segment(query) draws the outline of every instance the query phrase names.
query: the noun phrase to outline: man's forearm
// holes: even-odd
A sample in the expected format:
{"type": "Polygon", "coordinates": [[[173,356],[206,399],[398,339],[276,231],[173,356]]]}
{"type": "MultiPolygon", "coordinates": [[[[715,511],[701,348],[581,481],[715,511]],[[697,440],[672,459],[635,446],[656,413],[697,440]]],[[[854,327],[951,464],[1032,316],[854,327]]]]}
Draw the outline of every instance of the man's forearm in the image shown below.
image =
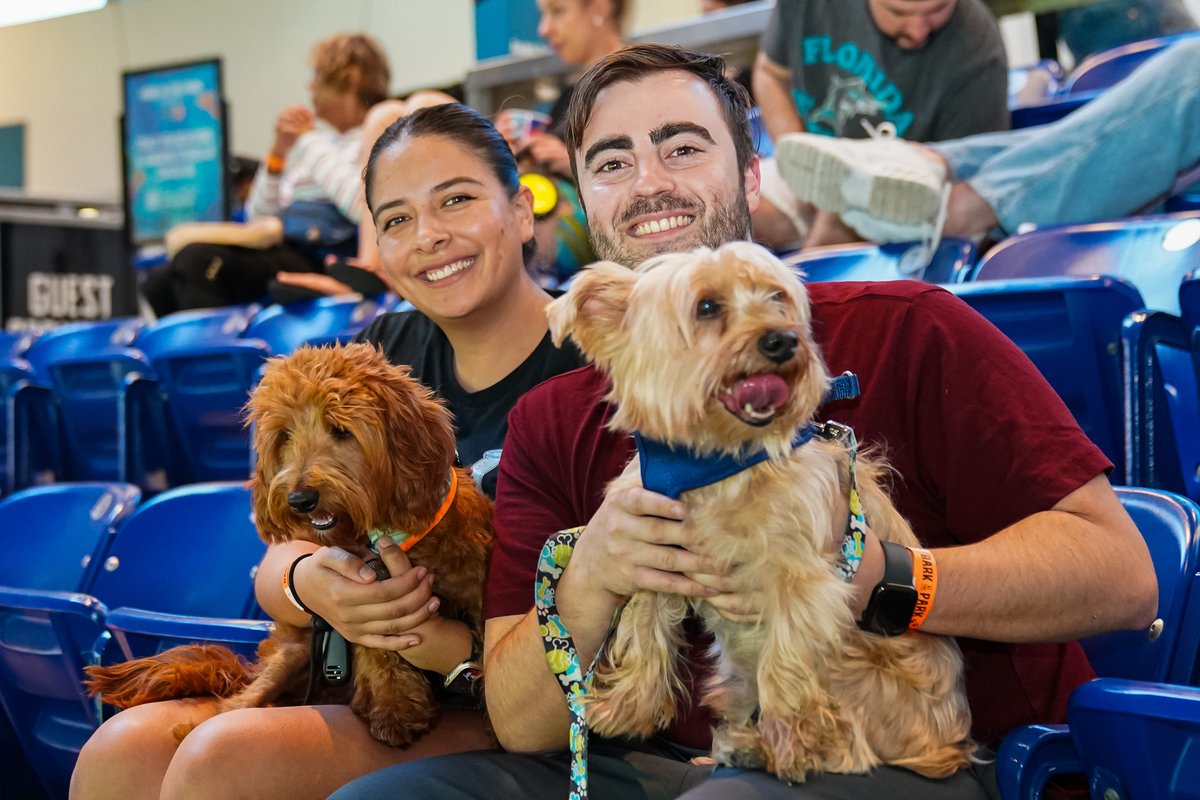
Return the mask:
{"type": "Polygon", "coordinates": [[[1152,563],[1142,537],[1121,506],[1103,474],[1071,493],[1051,510],[1034,514],[982,541],[966,546],[934,550],[939,574],[935,600],[922,629],[927,632],[1008,642],[1069,641],[1114,630],[1143,628],[1153,620],[1157,605],[1157,583],[1152,563]]]}
{"type": "MultiPolygon", "coordinates": [[[[535,610],[520,617],[503,617],[489,620],[485,629],[485,697],[494,729],[502,746],[514,752],[536,752],[562,749],[568,746],[569,714],[564,694],[557,679],[549,670],[535,610]]],[[[604,638],[616,606],[615,599],[603,592],[594,597],[581,586],[582,576],[568,566],[558,587],[557,604],[560,617],[571,633],[582,670],[586,670],[604,638]]]]}
{"type": "Polygon", "coordinates": [[[759,106],[762,120],[773,140],[777,141],[785,134],[805,131],[805,126],[796,109],[791,97],[790,76],[786,69],[769,61],[761,53],[754,66],[752,83],[756,101],[759,106]]]}

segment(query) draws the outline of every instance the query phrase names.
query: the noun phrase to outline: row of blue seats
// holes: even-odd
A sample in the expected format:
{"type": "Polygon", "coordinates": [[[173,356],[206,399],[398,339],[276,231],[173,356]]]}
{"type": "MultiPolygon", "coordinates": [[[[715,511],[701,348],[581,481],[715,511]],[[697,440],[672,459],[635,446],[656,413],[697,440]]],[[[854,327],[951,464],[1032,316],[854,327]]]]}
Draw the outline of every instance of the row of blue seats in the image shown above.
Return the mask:
{"type": "MultiPolygon", "coordinates": [[[[240,483],[201,484],[169,490],[141,504],[138,488],[127,484],[82,483],[30,488],[0,502],[0,533],[6,553],[21,555],[0,563],[0,699],[8,728],[20,745],[20,752],[0,752],[0,768],[10,775],[30,766],[48,798],[65,797],[70,774],[81,745],[102,720],[105,710],[82,691],[83,666],[145,656],[184,642],[221,642],[247,655],[270,629],[258,612],[252,589],[254,570],[265,549],[254,530],[248,492],[240,483]]],[[[1158,621],[1147,631],[1107,634],[1083,642],[1100,680],[1081,689],[1072,704],[1069,726],[1037,726],[1012,732],[1001,751],[999,772],[1007,799],[1037,797],[1045,777],[1058,772],[1104,770],[1112,782],[1112,758],[1099,731],[1111,732],[1116,724],[1138,758],[1122,757],[1122,767],[1137,771],[1133,782],[1187,757],[1176,743],[1200,744],[1200,691],[1186,705],[1179,699],[1200,683],[1200,507],[1183,497],[1158,490],[1120,488],[1117,493],[1147,542],[1160,580],[1158,621]],[[1171,743],[1155,727],[1163,713],[1175,721],[1171,743]],[[1129,708],[1129,694],[1157,702],[1129,708]],[[1153,742],[1153,765],[1139,758],[1153,742]],[[1191,714],[1192,725],[1178,725],[1179,714],[1191,714]]]]}
{"type": "Polygon", "coordinates": [[[1011,68],[1009,72],[1009,102],[1012,129],[1021,128],[1054,122],[1094,99],[1105,90],[1122,80],[1137,68],[1164,49],[1184,39],[1200,36],[1200,32],[1187,32],[1125,44],[1091,56],[1079,63],[1067,76],[1057,61],[1045,60],[1027,66],[1011,68]],[[1039,87],[1041,91],[1030,91],[1034,87],[1039,87]]]}
{"type": "MultiPolygon", "coordinates": [[[[1185,213],[1035,231],[1009,238],[976,262],[974,246],[964,240],[944,240],[929,263],[910,264],[915,245],[851,246],[803,252],[787,260],[814,281],[913,278],[948,284],[1019,344],[1063,397],[1085,430],[1117,465],[1116,481],[1166,488],[1200,499],[1200,480],[1188,463],[1194,449],[1181,435],[1196,428],[1186,380],[1162,381],[1160,361],[1175,371],[1186,366],[1193,323],[1171,321],[1188,296],[1186,277],[1200,268],[1200,212],[1185,213]],[[1051,283],[1037,290],[1014,279],[1098,275],[1114,278],[1103,286],[1051,283]],[[1124,318],[1147,307],[1157,312],[1122,334],[1124,318]]],[[[390,305],[372,300],[325,298],[288,307],[238,308],[176,314],[148,327],[128,320],[70,326],[43,336],[21,357],[0,362],[0,385],[5,398],[3,490],[58,480],[122,480],[136,483],[148,493],[196,481],[245,478],[251,457],[241,409],[265,359],[303,343],[345,339],[390,305]]]]}
{"type": "Polygon", "coordinates": [[[396,300],[331,297],[284,306],[242,307],[176,313],[147,326],[135,318],[65,325],[28,342],[15,337],[0,365],[0,389],[4,396],[3,459],[0,488],[5,493],[27,486],[64,480],[128,480],[150,491],[203,480],[243,479],[249,475],[249,449],[241,410],[265,360],[307,343],[319,344],[350,338],[381,312],[397,306],[396,300]]]}
{"type": "Polygon", "coordinates": [[[253,597],[253,575],[266,547],[255,531],[248,491],[241,482],[197,484],[167,491],[139,505],[141,490],[129,484],[67,483],[24,490],[0,502],[0,543],[6,555],[0,562],[0,697],[9,731],[21,745],[20,752],[0,751],[0,782],[31,767],[48,798],[63,798],[80,747],[100,722],[103,709],[85,693],[82,684],[83,666],[149,655],[176,644],[198,641],[222,642],[249,657],[269,629],[253,597]]]}

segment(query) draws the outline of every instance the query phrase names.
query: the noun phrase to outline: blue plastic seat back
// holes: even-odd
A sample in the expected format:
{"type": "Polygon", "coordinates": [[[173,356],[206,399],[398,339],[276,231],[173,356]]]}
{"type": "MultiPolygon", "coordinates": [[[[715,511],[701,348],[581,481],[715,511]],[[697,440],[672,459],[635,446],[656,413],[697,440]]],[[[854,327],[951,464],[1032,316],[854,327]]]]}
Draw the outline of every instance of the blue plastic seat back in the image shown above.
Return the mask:
{"type": "Polygon", "coordinates": [[[1119,82],[1152,57],[1176,42],[1196,36],[1196,31],[1135,42],[1092,55],[1079,64],[1067,78],[1063,91],[1068,94],[1091,91],[1108,88],[1119,82]]]}
{"type": "Polygon", "coordinates": [[[245,425],[243,409],[263,363],[269,355],[268,345],[259,339],[242,339],[164,352],[153,361],[161,395],[165,398],[167,417],[180,461],[183,482],[248,479],[250,472],[250,442],[245,425]]]}
{"type": "Polygon", "coordinates": [[[815,248],[784,257],[784,263],[802,269],[808,282],[851,281],[922,280],[933,283],[956,283],[974,265],[976,253],[974,245],[965,239],[944,238],[928,264],[919,261],[920,247],[914,243],[897,243],[878,245],[850,245],[815,248]]]}
{"type": "Polygon", "coordinates": [[[0,359],[21,358],[33,342],[37,339],[37,335],[28,333],[3,331],[0,335],[0,359]]]}
{"type": "Polygon", "coordinates": [[[1133,313],[1123,322],[1122,341],[1128,431],[1128,482],[1134,485],[1160,488],[1180,493],[1200,502],[1200,354],[1193,343],[1193,334],[1178,317],[1162,312],[1142,312],[1133,313]]]}
{"type": "Polygon", "coordinates": [[[114,533],[133,513],[142,495],[136,486],[119,483],[65,483],[23,490],[0,501],[0,546],[7,555],[0,561],[0,586],[19,588],[68,591],[87,591],[97,567],[97,557],[105,552],[114,533]]]}
{"type": "Polygon", "coordinates": [[[1159,583],[1158,620],[1151,630],[1117,632],[1086,639],[1082,643],[1098,676],[1186,684],[1196,679],[1197,660],[1200,655],[1200,624],[1187,616],[1200,587],[1200,510],[1194,502],[1173,493],[1150,489],[1119,487],[1116,493],[1141,533],[1149,549],[1159,583]]]}
{"type": "Polygon", "coordinates": [[[1125,282],[1106,277],[1095,278],[995,281],[962,284],[948,287],[1020,347],[1062,399],[1086,435],[1105,453],[1115,466],[1113,483],[1125,483],[1125,423],[1120,345],[1121,328],[1124,318],[1144,305],[1136,290],[1125,282]]]}
{"type": "Polygon", "coordinates": [[[165,316],[142,330],[134,344],[151,361],[170,351],[201,344],[223,341],[240,336],[259,309],[256,305],[182,311],[165,316]]]}
{"type": "Polygon", "coordinates": [[[381,311],[378,301],[354,297],[340,296],[323,298],[284,305],[269,306],[256,315],[243,334],[245,338],[259,339],[266,342],[272,355],[288,354],[313,338],[333,335],[346,330],[361,330],[381,311]]]}
{"type": "Polygon", "coordinates": [[[45,383],[49,380],[48,366],[52,361],[72,356],[91,354],[106,347],[121,347],[131,345],[145,323],[136,318],[115,318],[108,321],[69,323],[42,334],[28,349],[25,356],[35,374],[45,383]]]}
{"type": "Polygon", "coordinates": [[[1049,277],[1109,275],[1126,280],[1138,289],[1148,308],[1178,313],[1178,290],[1183,277],[1200,266],[1200,213],[1188,212],[1090,224],[1041,229],[1008,238],[985,254],[971,276],[975,281],[1049,277]]]}
{"type": "Polygon", "coordinates": [[[1182,282],[1179,289],[1179,299],[1181,316],[1186,329],[1191,332],[1200,327],[1200,277],[1192,277],[1182,282]]]}
{"type": "Polygon", "coordinates": [[[97,573],[92,593],[109,608],[128,607],[182,615],[240,618],[247,613],[253,594],[253,574],[266,549],[253,524],[249,490],[238,482],[214,482],[173,488],[145,502],[120,530],[97,573]]]}
{"type": "Polygon", "coordinates": [[[127,374],[149,372],[150,364],[141,351],[130,347],[106,347],[89,354],[75,354],[54,358],[47,365],[49,383],[58,405],[67,480],[125,480],[121,457],[120,398],[127,374]]]}
{"type": "Polygon", "coordinates": [[[82,739],[92,728],[75,673],[65,666],[66,658],[78,659],[80,648],[89,648],[103,627],[95,623],[65,618],[53,622],[47,614],[7,603],[10,593],[77,592],[89,588],[92,576],[114,533],[133,512],[141,494],[136,487],[122,484],[64,484],[27,490],[0,501],[0,541],[7,555],[0,562],[0,717],[0,723],[22,746],[0,752],[0,768],[5,770],[0,796],[28,797],[9,780],[10,773],[29,770],[25,763],[17,763],[22,751],[55,797],[64,797],[73,757],[59,745],[65,739],[82,739]],[[65,656],[62,650],[62,640],[68,640],[65,656]]]}
{"type": "Polygon", "coordinates": [[[1082,686],[1072,696],[1068,711],[1071,734],[1084,776],[1094,798],[1136,798],[1140,800],[1195,800],[1200,794],[1200,693],[1197,688],[1113,679],[1101,679],[1082,686]]]}

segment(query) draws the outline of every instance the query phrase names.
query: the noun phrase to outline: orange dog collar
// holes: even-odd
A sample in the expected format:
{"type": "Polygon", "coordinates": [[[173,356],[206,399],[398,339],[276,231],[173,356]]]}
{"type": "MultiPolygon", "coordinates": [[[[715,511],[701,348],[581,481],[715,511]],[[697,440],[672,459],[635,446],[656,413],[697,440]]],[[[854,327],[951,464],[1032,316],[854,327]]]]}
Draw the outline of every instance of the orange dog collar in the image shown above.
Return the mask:
{"type": "Polygon", "coordinates": [[[407,552],[436,527],[444,517],[453,503],[456,495],[458,484],[457,471],[452,467],[450,471],[448,487],[440,507],[425,530],[418,534],[413,534],[403,531],[383,531],[375,528],[368,532],[371,549],[377,553],[376,542],[385,536],[390,537],[402,550],[407,552]]]}

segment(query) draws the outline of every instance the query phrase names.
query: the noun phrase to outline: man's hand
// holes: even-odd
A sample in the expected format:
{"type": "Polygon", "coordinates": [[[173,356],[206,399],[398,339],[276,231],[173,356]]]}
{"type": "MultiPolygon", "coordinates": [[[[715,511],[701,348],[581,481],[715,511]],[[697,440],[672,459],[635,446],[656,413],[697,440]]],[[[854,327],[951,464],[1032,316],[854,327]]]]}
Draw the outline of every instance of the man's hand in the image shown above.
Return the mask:
{"type": "Polygon", "coordinates": [[[689,578],[688,574],[716,575],[718,571],[715,560],[694,551],[698,544],[692,532],[682,524],[685,509],[682,503],[640,488],[626,487],[610,491],[577,543],[568,571],[573,571],[590,586],[602,588],[618,600],[640,590],[709,598],[719,592],[689,578]]]}
{"type": "Polygon", "coordinates": [[[299,137],[314,127],[315,115],[313,111],[304,105],[293,105],[283,109],[277,118],[275,126],[275,137],[270,154],[280,159],[284,159],[299,137]]]}

